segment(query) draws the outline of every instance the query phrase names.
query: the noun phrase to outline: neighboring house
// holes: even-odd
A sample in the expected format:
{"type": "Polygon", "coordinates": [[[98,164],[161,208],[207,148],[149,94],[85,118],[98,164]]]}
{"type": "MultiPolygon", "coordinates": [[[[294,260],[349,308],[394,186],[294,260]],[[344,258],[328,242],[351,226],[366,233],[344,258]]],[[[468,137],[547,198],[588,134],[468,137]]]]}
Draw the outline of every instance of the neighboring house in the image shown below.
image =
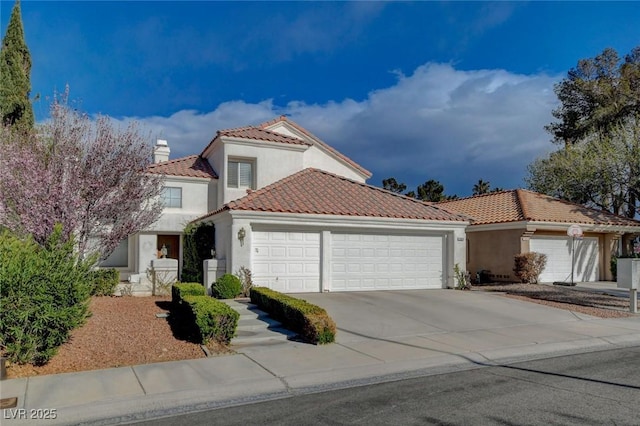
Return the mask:
{"type": "Polygon", "coordinates": [[[516,281],[513,271],[515,255],[530,252],[539,252],[547,255],[547,265],[540,278],[540,282],[570,281],[572,265],[572,239],[566,234],[570,225],[578,224],[584,232],[584,238],[575,241],[574,282],[613,280],[609,263],[614,253],[629,253],[632,239],[640,234],[640,222],[523,189],[516,189],[450,201],[439,202],[436,206],[471,217],[471,225],[467,229],[467,270],[474,275],[483,270],[489,271],[488,276],[495,281],[516,281]]]}
{"type": "Polygon", "coordinates": [[[169,149],[164,141],[158,142],[150,172],[164,174],[166,208],[159,221],[147,230],[129,238],[103,265],[119,267],[122,278],[144,282],[150,263],[165,245],[169,257],[182,260],[182,231],[193,219],[214,222],[216,256],[225,271],[235,273],[243,266],[250,269],[255,283],[286,292],[293,292],[425,288],[441,288],[454,285],[453,270],[455,263],[465,265],[465,228],[469,222],[462,216],[366,184],[369,172],[284,116],[259,125],[219,131],[199,155],[168,161],[169,149]]]}

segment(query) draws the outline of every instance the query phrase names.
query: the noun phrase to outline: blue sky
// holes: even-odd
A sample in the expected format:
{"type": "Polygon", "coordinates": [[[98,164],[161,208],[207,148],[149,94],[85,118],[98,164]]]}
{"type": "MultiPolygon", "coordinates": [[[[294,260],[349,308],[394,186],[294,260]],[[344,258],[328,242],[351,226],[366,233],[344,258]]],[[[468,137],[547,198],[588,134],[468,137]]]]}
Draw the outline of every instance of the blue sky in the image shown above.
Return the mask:
{"type": "MultiPolygon", "coordinates": [[[[172,2],[21,1],[25,38],[32,54],[32,95],[43,96],[34,106],[38,119],[46,118],[49,97],[69,84],[72,95],[89,114],[106,114],[124,122],[137,119],[152,136],[169,140],[173,158],[200,152],[219,129],[259,123],[285,114],[374,173],[369,183],[380,186],[382,179],[392,176],[412,188],[430,178],[443,182],[447,194],[469,195],[478,178],[507,189],[522,187],[528,163],[555,148],[543,128],[557,102],[552,88],[580,58],[592,57],[611,46],[623,56],[640,43],[640,2],[172,2]]],[[[0,25],[4,36],[13,1],[1,0],[0,25]]]]}

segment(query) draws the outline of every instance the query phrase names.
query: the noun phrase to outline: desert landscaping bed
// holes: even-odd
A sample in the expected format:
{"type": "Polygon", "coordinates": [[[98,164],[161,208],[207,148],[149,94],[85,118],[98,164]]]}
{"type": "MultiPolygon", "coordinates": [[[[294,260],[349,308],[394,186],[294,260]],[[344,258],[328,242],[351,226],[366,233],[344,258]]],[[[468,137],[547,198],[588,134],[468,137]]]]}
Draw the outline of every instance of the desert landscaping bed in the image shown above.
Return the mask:
{"type": "MultiPolygon", "coordinates": [[[[176,360],[204,358],[205,353],[199,344],[193,343],[180,336],[180,330],[167,318],[157,318],[156,314],[169,312],[170,298],[166,297],[92,297],[90,304],[92,315],[82,327],[73,331],[70,340],[61,346],[58,352],[47,365],[40,366],[11,364],[7,369],[8,378],[13,378],[108,368],[176,360]]],[[[232,353],[226,346],[210,343],[207,347],[211,355],[216,355],[232,353]]]]}
{"type": "Polygon", "coordinates": [[[560,286],[533,284],[507,283],[507,284],[496,283],[492,284],[477,285],[472,288],[478,291],[501,292],[507,297],[523,300],[602,318],[616,318],[634,316],[629,311],[629,299],[615,296],[574,289],[560,286]]]}

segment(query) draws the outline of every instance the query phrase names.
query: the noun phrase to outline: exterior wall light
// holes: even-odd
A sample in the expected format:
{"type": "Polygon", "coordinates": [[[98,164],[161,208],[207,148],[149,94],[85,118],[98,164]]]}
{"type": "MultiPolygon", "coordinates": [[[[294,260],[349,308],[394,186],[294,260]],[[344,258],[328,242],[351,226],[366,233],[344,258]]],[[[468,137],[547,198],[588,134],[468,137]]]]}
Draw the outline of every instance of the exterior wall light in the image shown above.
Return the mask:
{"type": "Polygon", "coordinates": [[[241,246],[245,245],[244,244],[244,239],[246,235],[246,232],[243,226],[238,232],[237,236],[241,246]]]}

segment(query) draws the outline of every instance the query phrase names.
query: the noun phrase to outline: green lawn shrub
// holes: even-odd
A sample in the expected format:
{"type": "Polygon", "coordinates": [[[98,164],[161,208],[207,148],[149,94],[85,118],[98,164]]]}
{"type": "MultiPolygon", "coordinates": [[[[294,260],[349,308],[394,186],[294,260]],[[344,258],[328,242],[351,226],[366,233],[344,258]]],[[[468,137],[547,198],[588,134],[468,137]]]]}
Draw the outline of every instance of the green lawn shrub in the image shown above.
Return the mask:
{"type": "Polygon", "coordinates": [[[205,289],[203,285],[199,283],[177,283],[172,285],[172,289],[171,293],[172,297],[172,303],[176,306],[182,304],[183,299],[187,296],[200,296],[205,295],[205,289]]]}
{"type": "Polygon", "coordinates": [[[240,280],[237,276],[227,273],[218,279],[212,286],[212,296],[218,299],[232,299],[236,297],[241,294],[242,290],[242,284],[240,280]]]}
{"type": "Polygon", "coordinates": [[[191,224],[187,225],[184,231],[183,244],[183,258],[184,262],[182,270],[182,279],[186,281],[204,283],[203,276],[203,261],[211,258],[211,252],[215,247],[215,228],[214,223],[206,223],[191,224]]]}
{"type": "Polygon", "coordinates": [[[0,323],[0,345],[9,361],[21,364],[30,363],[41,365],[49,361],[55,354],[59,346],[68,339],[70,331],[83,324],[89,314],[88,305],[92,289],[91,268],[95,262],[91,260],[85,261],[78,259],[74,251],[74,239],[64,240],[61,226],[56,226],[52,234],[44,246],[40,246],[31,238],[20,238],[6,231],[0,233],[0,309],[2,313],[0,323]]]}
{"type": "Polygon", "coordinates": [[[294,331],[300,334],[303,338],[311,343],[318,344],[332,343],[335,340],[336,328],[335,322],[332,320],[324,309],[300,299],[295,298],[264,287],[253,287],[250,291],[250,297],[252,302],[294,331]]]}
{"type": "Polygon", "coordinates": [[[99,269],[90,271],[90,277],[92,285],[91,296],[112,296],[119,282],[119,272],[113,268],[108,268],[106,269],[99,269]]]}
{"type": "Polygon", "coordinates": [[[194,329],[194,335],[200,343],[206,343],[212,340],[222,343],[228,344],[235,334],[240,314],[229,306],[224,303],[205,295],[195,296],[191,295],[184,297],[183,301],[189,314],[188,317],[194,329]]]}
{"type": "Polygon", "coordinates": [[[521,255],[515,255],[514,260],[514,274],[524,283],[538,283],[539,277],[546,266],[547,257],[544,253],[531,252],[520,254],[521,255]]]}

